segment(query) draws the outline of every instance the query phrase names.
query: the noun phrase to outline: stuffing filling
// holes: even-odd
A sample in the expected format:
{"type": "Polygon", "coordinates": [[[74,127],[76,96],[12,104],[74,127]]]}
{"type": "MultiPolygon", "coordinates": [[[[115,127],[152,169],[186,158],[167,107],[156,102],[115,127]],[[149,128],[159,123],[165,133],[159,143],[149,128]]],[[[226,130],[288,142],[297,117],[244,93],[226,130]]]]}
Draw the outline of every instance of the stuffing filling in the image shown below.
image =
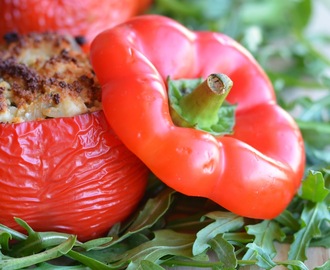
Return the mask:
{"type": "Polygon", "coordinates": [[[53,33],[33,33],[26,35],[8,35],[5,45],[0,47],[0,123],[16,123],[62,117],[71,117],[80,114],[101,110],[101,90],[96,77],[93,71],[87,55],[81,51],[80,47],[72,37],[64,36],[53,33]]]}

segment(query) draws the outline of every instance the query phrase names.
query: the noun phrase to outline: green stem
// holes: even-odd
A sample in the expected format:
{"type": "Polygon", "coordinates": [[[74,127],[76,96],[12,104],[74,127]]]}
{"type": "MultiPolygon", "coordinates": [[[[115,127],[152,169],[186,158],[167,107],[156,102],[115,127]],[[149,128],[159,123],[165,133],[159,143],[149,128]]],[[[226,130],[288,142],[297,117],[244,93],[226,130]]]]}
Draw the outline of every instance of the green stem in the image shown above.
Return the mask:
{"type": "Polygon", "coordinates": [[[249,243],[253,242],[254,238],[254,237],[250,235],[245,232],[234,232],[230,233],[225,233],[223,234],[223,238],[228,241],[243,243],[249,243]]]}
{"type": "MultiPolygon", "coordinates": [[[[182,260],[170,259],[161,264],[164,265],[171,267],[179,266],[183,266],[205,268],[211,268],[215,266],[220,266],[221,268],[224,264],[223,262],[219,261],[213,261],[215,262],[209,261],[186,261],[182,260]]],[[[257,261],[258,260],[237,260],[237,264],[240,265],[256,265],[257,261]]]]}
{"type": "MultiPolygon", "coordinates": [[[[223,74],[212,74],[207,77],[208,78],[190,93],[184,96],[180,101],[179,105],[181,109],[181,115],[187,123],[188,122],[192,126],[209,127],[215,124],[219,120],[218,113],[220,108],[227,96],[233,84],[229,77],[223,74]]],[[[181,123],[175,123],[179,125],[181,123]]]]}
{"type": "Polygon", "coordinates": [[[181,260],[171,259],[169,260],[168,260],[161,264],[171,267],[177,266],[181,266],[195,267],[204,268],[211,268],[215,266],[223,266],[223,263],[218,261],[213,262],[207,261],[187,261],[181,260]]]}
{"type": "Polygon", "coordinates": [[[13,239],[22,241],[27,239],[28,237],[28,236],[24,234],[14,230],[1,224],[0,225],[0,230],[4,231],[8,233],[12,236],[13,239]]]}
{"type": "Polygon", "coordinates": [[[245,265],[255,265],[257,264],[257,260],[237,260],[238,265],[242,265],[240,266],[245,265]]]}

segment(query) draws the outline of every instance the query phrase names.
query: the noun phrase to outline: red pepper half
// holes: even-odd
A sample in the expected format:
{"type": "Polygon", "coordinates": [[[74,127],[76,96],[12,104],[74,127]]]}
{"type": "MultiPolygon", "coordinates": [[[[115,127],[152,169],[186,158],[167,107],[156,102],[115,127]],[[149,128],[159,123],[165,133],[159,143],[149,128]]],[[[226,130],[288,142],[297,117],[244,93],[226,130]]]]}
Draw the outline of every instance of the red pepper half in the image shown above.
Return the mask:
{"type": "Polygon", "coordinates": [[[113,224],[121,221],[129,216],[134,210],[144,193],[148,171],[144,164],[124,146],[109,126],[102,111],[70,117],[50,119],[12,124],[0,124],[0,198],[1,204],[0,223],[9,227],[22,231],[21,227],[15,222],[14,217],[24,219],[35,231],[58,231],[76,234],[81,241],[87,240],[105,235],[113,224]]]}
{"type": "Polygon", "coordinates": [[[208,32],[192,32],[170,18],[154,15],[147,15],[132,19],[98,35],[91,45],[91,61],[102,87],[102,101],[106,118],[123,143],[145,163],[157,177],[174,189],[187,195],[207,197],[233,212],[248,217],[266,219],[276,217],[285,209],[295,194],[303,176],[305,160],[303,141],[299,129],[290,115],[277,105],[273,88],[268,78],[252,56],[240,45],[230,38],[220,33],[208,32]],[[169,106],[166,80],[168,76],[173,79],[206,77],[212,73],[224,73],[233,81],[233,86],[227,98],[228,102],[237,105],[235,116],[236,120],[233,135],[214,136],[206,132],[192,128],[176,126],[171,118],[169,106]]]}

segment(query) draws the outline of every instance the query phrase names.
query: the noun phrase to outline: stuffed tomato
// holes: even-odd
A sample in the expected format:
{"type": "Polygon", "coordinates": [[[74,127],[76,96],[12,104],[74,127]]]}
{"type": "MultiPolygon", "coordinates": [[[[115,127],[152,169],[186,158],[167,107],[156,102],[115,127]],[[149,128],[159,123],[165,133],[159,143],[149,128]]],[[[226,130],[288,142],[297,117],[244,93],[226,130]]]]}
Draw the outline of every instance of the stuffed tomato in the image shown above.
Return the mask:
{"type": "Polygon", "coordinates": [[[74,36],[79,36],[84,38],[88,45],[99,32],[124,21],[129,18],[145,11],[151,4],[152,0],[103,0],[99,1],[89,0],[72,0],[68,1],[58,0],[28,0],[12,1],[0,0],[0,35],[2,36],[9,31],[24,34],[34,32],[54,31],[66,34],[68,33],[74,36]]]}
{"type": "Polygon", "coordinates": [[[148,171],[141,161],[124,146],[114,133],[105,118],[101,106],[100,88],[86,56],[76,48],[73,41],[66,37],[49,34],[30,34],[23,37],[15,36],[8,40],[8,44],[0,53],[0,199],[2,204],[0,216],[0,223],[15,229],[20,229],[14,218],[21,218],[37,231],[53,230],[75,234],[83,241],[106,234],[112,225],[127,218],[134,210],[144,193],[148,171]]]}

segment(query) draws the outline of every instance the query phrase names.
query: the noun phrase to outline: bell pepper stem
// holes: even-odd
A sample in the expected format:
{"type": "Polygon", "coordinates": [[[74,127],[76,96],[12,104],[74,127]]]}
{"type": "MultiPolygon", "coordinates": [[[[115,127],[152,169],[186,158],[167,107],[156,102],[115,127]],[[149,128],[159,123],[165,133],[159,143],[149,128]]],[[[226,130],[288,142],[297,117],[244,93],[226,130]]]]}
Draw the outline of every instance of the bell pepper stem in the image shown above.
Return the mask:
{"type": "Polygon", "coordinates": [[[181,109],[181,117],[192,126],[198,125],[200,127],[209,127],[215,124],[219,120],[218,113],[220,108],[227,96],[229,92],[232,87],[233,83],[227,75],[223,74],[211,74],[196,88],[190,93],[182,97],[180,101],[179,105],[181,109]]]}

